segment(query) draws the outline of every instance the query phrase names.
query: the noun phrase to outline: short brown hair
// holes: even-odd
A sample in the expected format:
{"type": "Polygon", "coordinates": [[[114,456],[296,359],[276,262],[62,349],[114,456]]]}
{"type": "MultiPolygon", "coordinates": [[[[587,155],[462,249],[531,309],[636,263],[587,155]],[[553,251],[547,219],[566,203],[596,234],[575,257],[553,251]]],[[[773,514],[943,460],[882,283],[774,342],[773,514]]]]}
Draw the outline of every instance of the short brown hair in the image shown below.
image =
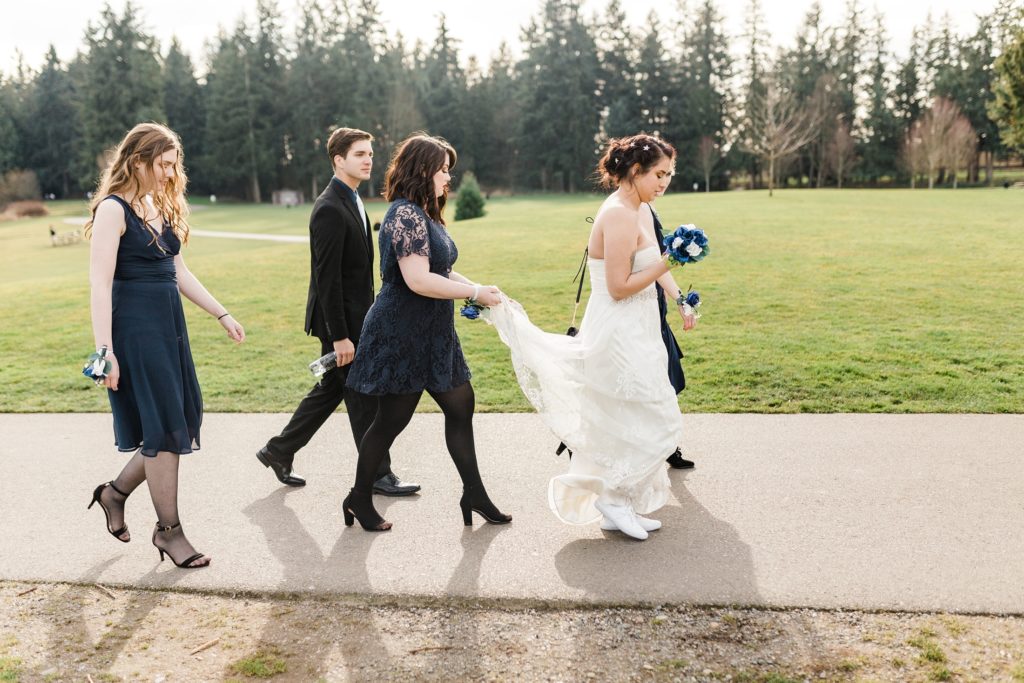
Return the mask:
{"type": "Polygon", "coordinates": [[[339,156],[346,157],[351,146],[357,141],[364,140],[373,141],[373,137],[370,133],[357,129],[341,127],[334,130],[329,137],[327,145],[327,153],[333,165],[334,156],[339,156]]]}
{"type": "Polygon", "coordinates": [[[424,133],[415,133],[399,144],[386,172],[384,183],[384,197],[389,202],[399,198],[405,198],[420,206],[433,220],[444,224],[443,212],[447,199],[448,189],[439,197],[435,195],[433,176],[448,162],[450,171],[457,163],[457,155],[453,147],[443,138],[431,136],[424,133]]]}

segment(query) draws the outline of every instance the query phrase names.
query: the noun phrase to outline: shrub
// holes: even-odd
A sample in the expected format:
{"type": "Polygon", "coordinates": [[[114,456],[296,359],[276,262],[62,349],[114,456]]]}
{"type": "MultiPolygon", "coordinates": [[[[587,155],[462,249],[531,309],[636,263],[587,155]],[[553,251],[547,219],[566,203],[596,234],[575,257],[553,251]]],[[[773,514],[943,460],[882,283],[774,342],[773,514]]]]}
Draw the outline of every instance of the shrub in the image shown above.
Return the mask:
{"type": "Polygon", "coordinates": [[[7,205],[4,214],[13,219],[28,217],[39,217],[48,215],[49,211],[41,201],[16,201],[7,205]]]}
{"type": "Polygon", "coordinates": [[[39,183],[36,175],[33,171],[16,169],[7,172],[0,180],[0,210],[10,203],[21,200],[41,200],[41,193],[39,183]]]}
{"type": "Polygon", "coordinates": [[[485,201],[474,174],[467,172],[460,184],[457,197],[455,219],[456,221],[481,217],[485,215],[484,207],[485,201]]]}

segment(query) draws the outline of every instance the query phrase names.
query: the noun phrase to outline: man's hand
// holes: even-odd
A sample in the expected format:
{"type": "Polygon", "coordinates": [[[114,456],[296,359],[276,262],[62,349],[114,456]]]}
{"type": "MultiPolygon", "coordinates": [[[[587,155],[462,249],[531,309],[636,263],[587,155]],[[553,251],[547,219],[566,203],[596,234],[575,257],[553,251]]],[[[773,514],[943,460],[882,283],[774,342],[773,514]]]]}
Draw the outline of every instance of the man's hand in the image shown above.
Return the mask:
{"type": "Polygon", "coordinates": [[[340,367],[350,364],[354,357],[355,350],[353,342],[347,338],[345,339],[333,342],[333,346],[337,361],[337,366],[340,367]]]}

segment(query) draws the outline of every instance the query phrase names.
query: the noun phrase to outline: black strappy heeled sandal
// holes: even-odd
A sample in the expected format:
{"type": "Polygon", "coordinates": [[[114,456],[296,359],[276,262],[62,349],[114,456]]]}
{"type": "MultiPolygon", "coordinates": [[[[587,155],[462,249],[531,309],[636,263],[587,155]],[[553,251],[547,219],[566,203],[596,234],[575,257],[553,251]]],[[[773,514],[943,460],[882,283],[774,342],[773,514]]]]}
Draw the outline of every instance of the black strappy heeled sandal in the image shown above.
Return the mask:
{"type": "Polygon", "coordinates": [[[118,540],[124,543],[130,542],[130,538],[122,538],[120,537],[128,531],[127,525],[123,524],[120,529],[114,530],[111,529],[110,513],[108,509],[101,500],[101,495],[103,490],[108,487],[120,495],[127,499],[128,495],[117,488],[112,481],[97,486],[93,494],[92,500],[86,508],[91,509],[92,505],[98,503],[105,514],[107,531],[118,540]]]}
{"type": "Polygon", "coordinates": [[[202,568],[210,566],[209,558],[206,563],[197,565],[192,563],[206,556],[204,554],[197,552],[179,563],[168,550],[160,547],[157,543],[157,533],[167,532],[180,527],[180,522],[173,525],[161,525],[158,520],[152,538],[152,543],[158,550],[160,557],[160,561],[163,561],[165,554],[170,557],[175,565],[180,568],[202,568]]]}

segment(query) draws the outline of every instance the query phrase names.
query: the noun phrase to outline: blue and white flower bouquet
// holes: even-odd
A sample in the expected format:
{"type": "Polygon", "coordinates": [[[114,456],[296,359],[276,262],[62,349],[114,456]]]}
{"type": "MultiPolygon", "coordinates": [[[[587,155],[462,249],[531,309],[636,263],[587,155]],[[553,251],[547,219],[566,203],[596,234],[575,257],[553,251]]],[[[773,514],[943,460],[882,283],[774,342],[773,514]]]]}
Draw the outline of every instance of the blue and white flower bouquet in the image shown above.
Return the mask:
{"type": "Polygon", "coordinates": [[[682,266],[688,263],[694,263],[701,260],[710,253],[707,237],[704,232],[691,223],[679,227],[672,233],[664,237],[663,241],[670,264],[682,266]]]}

